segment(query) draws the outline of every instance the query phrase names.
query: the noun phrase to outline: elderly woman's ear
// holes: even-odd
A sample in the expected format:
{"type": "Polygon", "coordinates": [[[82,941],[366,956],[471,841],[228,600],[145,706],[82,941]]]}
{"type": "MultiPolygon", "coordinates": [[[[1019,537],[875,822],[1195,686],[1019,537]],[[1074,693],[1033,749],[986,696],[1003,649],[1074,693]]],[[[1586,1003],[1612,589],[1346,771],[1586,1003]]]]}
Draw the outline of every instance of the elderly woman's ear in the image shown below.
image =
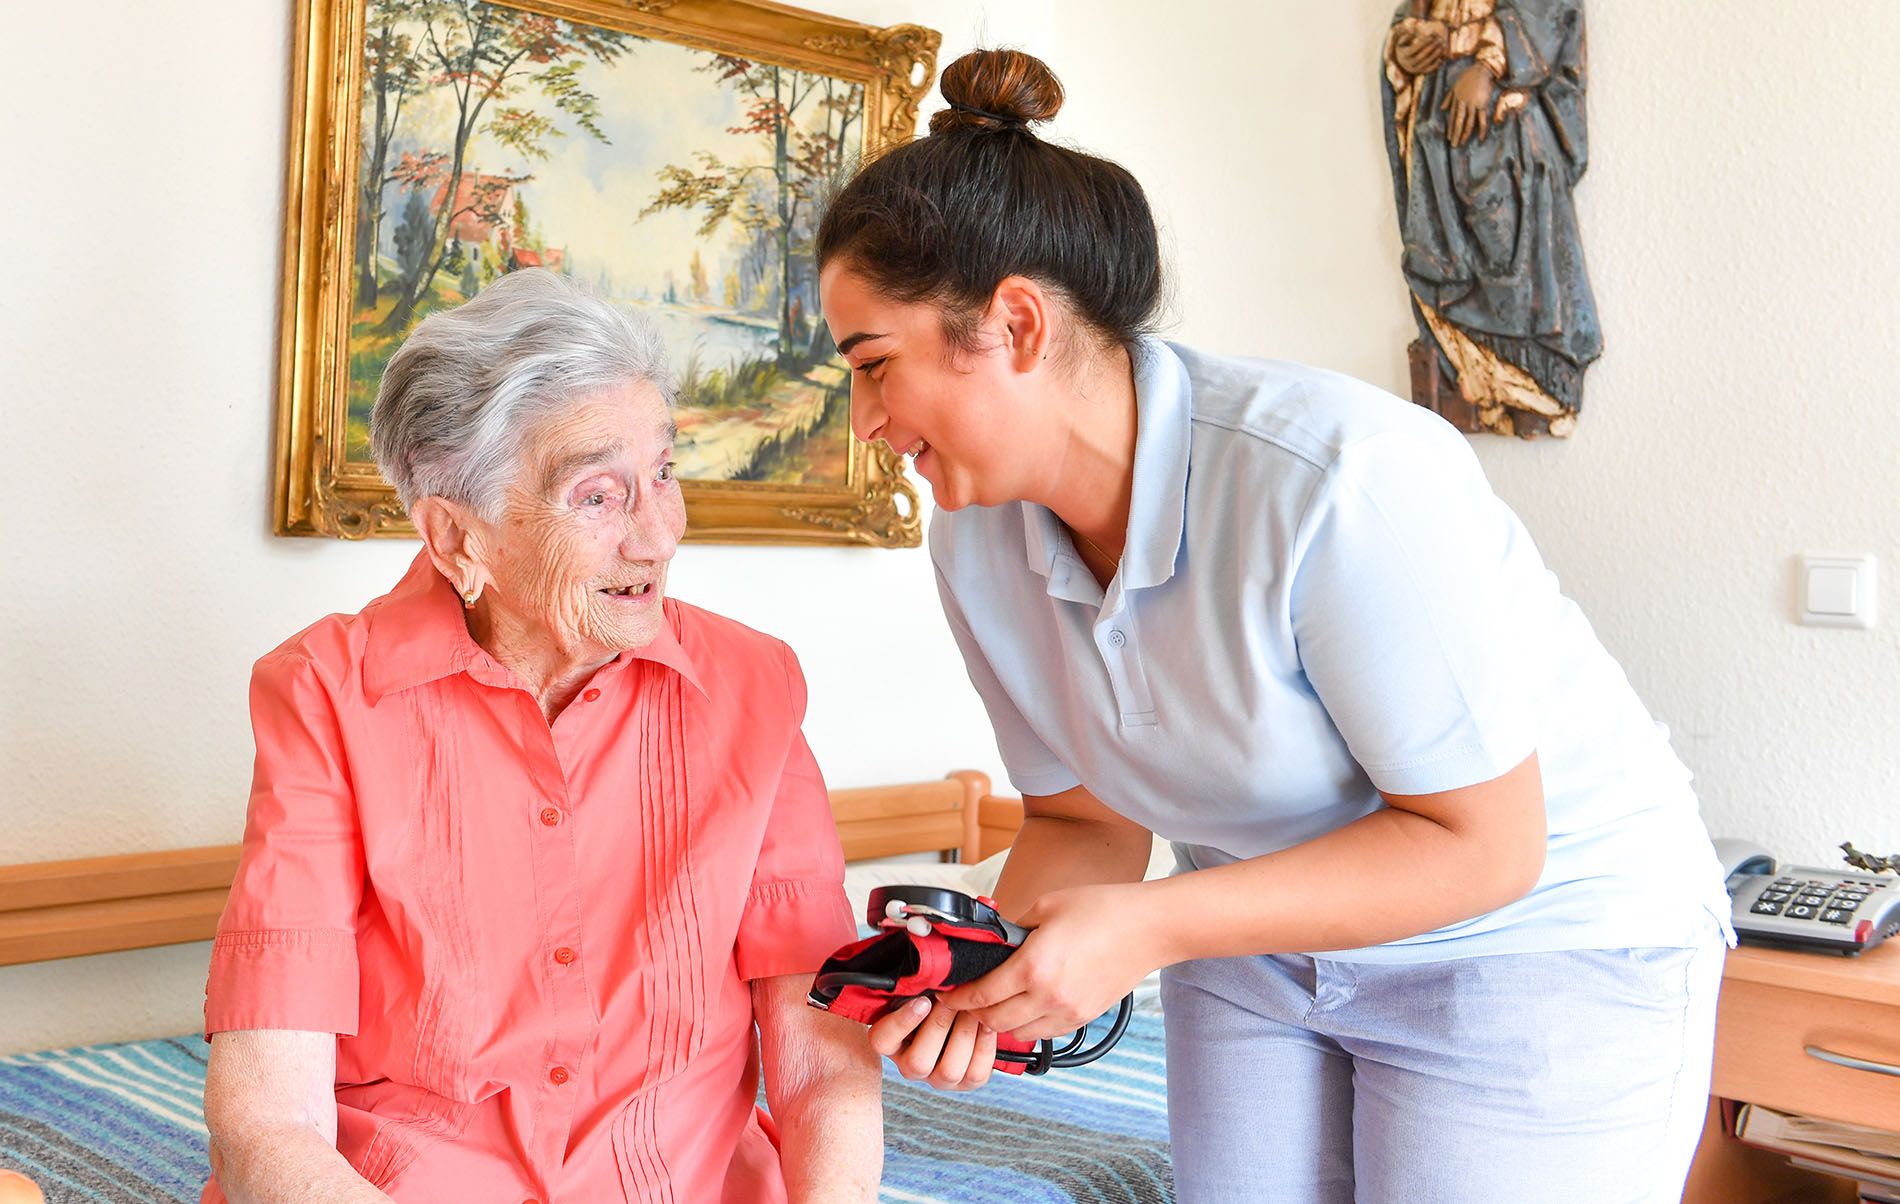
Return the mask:
{"type": "Polygon", "coordinates": [[[488,575],[483,565],[483,525],[466,505],[438,496],[418,498],[410,510],[410,515],[437,571],[455,587],[465,606],[472,607],[488,583],[488,575]]]}

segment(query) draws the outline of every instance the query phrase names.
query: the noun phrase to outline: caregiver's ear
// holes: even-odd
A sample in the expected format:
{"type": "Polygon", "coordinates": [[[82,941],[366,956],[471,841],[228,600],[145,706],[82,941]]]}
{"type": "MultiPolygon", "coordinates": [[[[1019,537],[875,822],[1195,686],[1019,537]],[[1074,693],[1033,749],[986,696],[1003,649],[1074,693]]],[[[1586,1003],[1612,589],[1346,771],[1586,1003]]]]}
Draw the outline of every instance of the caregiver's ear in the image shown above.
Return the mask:
{"type": "Polygon", "coordinates": [[[990,311],[1000,321],[1005,337],[1004,349],[1016,370],[1027,371],[1051,356],[1055,299],[1036,281],[1022,275],[1011,275],[1002,280],[993,292],[990,311]]]}

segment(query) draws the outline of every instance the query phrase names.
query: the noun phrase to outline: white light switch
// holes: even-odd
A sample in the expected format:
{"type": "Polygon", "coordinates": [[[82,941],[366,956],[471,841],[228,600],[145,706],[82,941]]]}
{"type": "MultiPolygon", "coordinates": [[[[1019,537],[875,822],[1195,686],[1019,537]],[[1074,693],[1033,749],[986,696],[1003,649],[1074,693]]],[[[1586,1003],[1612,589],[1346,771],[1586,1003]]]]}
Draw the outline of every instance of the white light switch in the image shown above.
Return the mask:
{"type": "Polygon", "coordinates": [[[1872,628],[1876,619],[1877,563],[1873,556],[1844,557],[1803,555],[1800,569],[1800,621],[1806,625],[1872,628]]]}

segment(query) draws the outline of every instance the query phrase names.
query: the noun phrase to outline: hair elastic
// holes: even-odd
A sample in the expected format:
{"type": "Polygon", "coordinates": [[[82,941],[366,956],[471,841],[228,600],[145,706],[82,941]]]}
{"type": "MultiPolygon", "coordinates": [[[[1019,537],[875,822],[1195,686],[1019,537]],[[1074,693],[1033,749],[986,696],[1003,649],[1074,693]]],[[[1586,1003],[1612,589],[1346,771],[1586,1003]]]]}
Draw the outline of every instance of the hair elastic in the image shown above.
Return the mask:
{"type": "Polygon", "coordinates": [[[1028,123],[1025,119],[998,114],[966,103],[953,101],[947,106],[952,110],[984,117],[1007,127],[1026,128],[1028,123]]]}

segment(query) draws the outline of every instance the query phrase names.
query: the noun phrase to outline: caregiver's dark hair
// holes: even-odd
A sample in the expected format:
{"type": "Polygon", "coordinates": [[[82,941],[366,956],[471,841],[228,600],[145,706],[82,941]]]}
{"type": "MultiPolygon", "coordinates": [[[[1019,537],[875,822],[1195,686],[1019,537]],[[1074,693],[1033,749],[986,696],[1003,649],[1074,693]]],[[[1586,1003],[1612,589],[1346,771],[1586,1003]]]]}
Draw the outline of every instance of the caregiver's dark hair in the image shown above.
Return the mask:
{"type": "Polygon", "coordinates": [[[1064,100],[1061,85],[1043,61],[1017,50],[975,50],[945,68],[939,87],[949,106],[931,117],[929,136],[895,147],[866,164],[831,202],[818,229],[817,256],[820,268],[843,259],[881,295],[905,303],[929,301],[942,307],[947,335],[959,346],[970,347],[978,318],[1004,277],[1022,274],[1057,293],[1076,317],[1101,339],[1126,347],[1149,329],[1161,301],[1162,275],[1155,222],[1143,190],[1131,174],[1115,163],[1041,140],[1028,125],[1054,117],[1064,100]]]}

